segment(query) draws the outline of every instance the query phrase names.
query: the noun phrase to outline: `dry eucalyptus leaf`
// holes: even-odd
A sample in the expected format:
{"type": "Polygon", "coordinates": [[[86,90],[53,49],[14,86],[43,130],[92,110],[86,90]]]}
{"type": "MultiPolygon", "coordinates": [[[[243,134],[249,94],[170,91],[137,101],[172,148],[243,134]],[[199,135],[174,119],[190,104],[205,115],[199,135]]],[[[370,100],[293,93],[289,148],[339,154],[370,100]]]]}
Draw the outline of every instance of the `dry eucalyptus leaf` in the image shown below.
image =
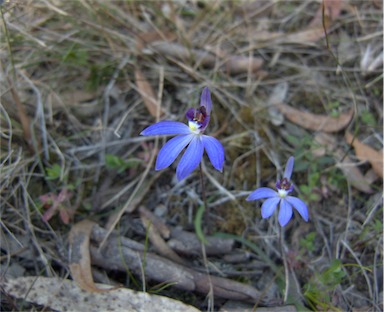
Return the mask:
{"type": "Polygon", "coordinates": [[[151,223],[156,229],[162,237],[168,239],[170,236],[170,230],[167,225],[166,225],[162,219],[154,214],[144,206],[140,206],[139,209],[140,215],[143,216],[151,222],[151,223]]]}
{"type": "Polygon", "coordinates": [[[320,2],[320,6],[312,21],[308,25],[305,30],[300,31],[295,33],[289,34],[284,38],[284,43],[291,43],[304,44],[314,42],[324,37],[328,31],[333,21],[340,15],[341,9],[342,0],[324,0],[320,2]]]}
{"type": "MultiPolygon", "coordinates": [[[[166,297],[159,296],[141,292],[137,292],[130,289],[122,288],[108,292],[100,293],[90,293],[82,291],[75,282],[67,279],[40,277],[20,277],[20,278],[4,280],[0,283],[1,287],[4,291],[8,295],[58,311],[114,311],[135,312],[139,311],[143,312],[162,311],[174,311],[199,312],[196,308],[166,297]]],[[[98,284],[98,289],[102,289],[110,286],[102,284],[98,284]]]]}
{"type": "Polygon", "coordinates": [[[335,159],[338,163],[337,166],[341,169],[345,176],[347,181],[354,187],[359,190],[365,193],[372,193],[373,191],[370,186],[370,181],[365,179],[365,177],[350,158],[346,155],[345,155],[344,151],[337,147],[337,142],[334,137],[328,134],[324,133],[318,133],[314,138],[315,142],[317,142],[320,146],[320,148],[324,148],[325,153],[329,153],[333,155],[335,159]]]}
{"type": "Polygon", "coordinates": [[[263,64],[263,59],[258,57],[253,57],[233,55],[228,55],[222,51],[218,57],[205,50],[195,49],[189,49],[180,44],[176,43],[161,41],[151,43],[150,47],[159,53],[182,61],[193,60],[196,62],[208,67],[215,67],[220,60],[224,63],[220,68],[230,74],[237,74],[250,71],[254,73],[258,71],[263,64]]]}
{"type": "Polygon", "coordinates": [[[364,176],[365,176],[365,180],[369,182],[369,183],[373,183],[378,180],[379,177],[373,169],[371,169],[367,171],[364,176]]]}
{"type": "MultiPolygon", "coordinates": [[[[365,179],[365,177],[348,156],[346,156],[342,161],[342,162],[336,165],[342,170],[345,175],[346,179],[350,182],[352,186],[361,191],[369,194],[373,192],[373,191],[370,186],[370,182],[365,179]]],[[[341,157],[345,156],[343,152],[339,150],[339,156],[341,157]]]]}
{"type": "Polygon", "coordinates": [[[227,72],[230,74],[237,74],[244,73],[249,71],[253,73],[253,72],[257,72],[261,67],[263,65],[263,61],[262,59],[257,57],[237,56],[231,56],[225,63],[225,67],[227,72]]]}
{"type": "Polygon", "coordinates": [[[205,66],[213,66],[216,62],[216,58],[210,53],[206,51],[202,50],[193,49],[189,49],[184,46],[177,43],[170,42],[164,41],[155,41],[149,45],[151,49],[163,55],[183,61],[192,59],[201,64],[205,66]]]}
{"type": "Polygon", "coordinates": [[[143,32],[139,34],[136,38],[136,46],[138,50],[142,50],[143,49],[149,44],[152,42],[162,40],[171,41],[176,39],[176,34],[172,32],[163,31],[159,32],[159,30],[157,31],[153,31],[143,32]]]}
{"type": "Polygon", "coordinates": [[[289,87],[289,86],[288,82],[284,81],[275,86],[269,97],[267,101],[268,109],[270,120],[273,125],[278,126],[282,125],[284,121],[284,117],[283,115],[279,110],[276,105],[282,103],[284,103],[286,99],[289,87]]]}
{"type": "Polygon", "coordinates": [[[181,258],[179,257],[177,253],[169,247],[165,241],[162,237],[157,227],[153,224],[151,219],[144,213],[143,214],[144,209],[143,208],[145,207],[141,207],[141,220],[143,225],[148,233],[149,238],[151,242],[154,246],[158,253],[167,258],[175,262],[180,264],[184,264],[186,262],[181,258]]]}
{"type": "Polygon", "coordinates": [[[319,8],[315,15],[313,19],[309,24],[308,26],[310,27],[318,25],[322,25],[323,22],[322,19],[325,18],[325,22],[327,29],[330,25],[330,22],[334,20],[340,15],[343,4],[342,5],[342,0],[323,0],[320,4],[319,8]]]}
{"type": "Polygon", "coordinates": [[[152,87],[141,71],[137,68],[135,70],[135,82],[137,86],[137,88],[142,98],[145,105],[149,112],[153,117],[157,117],[158,108],[161,116],[163,112],[159,106],[159,105],[152,87]]]}
{"type": "Polygon", "coordinates": [[[352,118],[354,113],[352,109],[344,113],[342,113],[337,117],[331,117],[331,116],[315,114],[301,111],[283,103],[280,103],[277,107],[285,116],[288,119],[292,122],[306,129],[317,131],[323,131],[328,133],[337,132],[343,129],[348,125],[352,118]]]}
{"type": "MultiPolygon", "coordinates": [[[[312,28],[304,30],[289,34],[287,34],[279,39],[279,43],[283,43],[288,44],[306,44],[315,42],[321,38],[325,37],[325,31],[323,27],[312,27],[312,28]]],[[[278,43],[278,42],[275,41],[274,43],[278,43]]]]}
{"type": "Polygon", "coordinates": [[[83,220],[72,227],[69,234],[70,250],[70,262],[69,266],[71,273],[72,278],[77,282],[80,288],[89,292],[103,292],[110,291],[117,288],[101,289],[96,286],[93,280],[91,268],[90,251],[89,242],[92,230],[94,223],[88,220],[83,220]]]}
{"type": "Polygon", "coordinates": [[[345,136],[347,143],[352,145],[354,147],[357,158],[361,160],[362,161],[368,161],[378,176],[383,177],[383,151],[379,151],[375,150],[369,146],[361,142],[356,138],[353,138],[353,135],[349,132],[347,132],[345,136]]]}

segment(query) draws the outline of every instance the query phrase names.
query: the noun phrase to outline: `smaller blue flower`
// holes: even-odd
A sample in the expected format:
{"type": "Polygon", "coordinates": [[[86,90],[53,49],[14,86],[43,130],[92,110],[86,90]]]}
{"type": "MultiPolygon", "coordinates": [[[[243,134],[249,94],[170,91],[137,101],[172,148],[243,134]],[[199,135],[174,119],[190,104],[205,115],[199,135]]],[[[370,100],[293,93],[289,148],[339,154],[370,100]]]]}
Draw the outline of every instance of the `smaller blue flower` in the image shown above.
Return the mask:
{"type": "Polygon", "coordinates": [[[197,168],[203,156],[204,150],[206,150],[211,163],[217,171],[222,171],[224,162],[224,149],[221,143],[213,137],[202,134],[209,124],[212,105],[211,97],[209,88],[205,87],[201,95],[200,107],[197,109],[191,108],[187,111],[186,116],[188,120],[188,126],[184,123],[173,121],[162,121],[148,127],[141,132],[141,135],[147,136],[160,135],[178,135],[166,143],[160,150],[156,161],[155,170],[161,170],[170,166],[185,147],[188,147],[179,162],[176,173],[179,181],[187,177],[191,172],[197,168]]]}
{"type": "Polygon", "coordinates": [[[283,178],[276,183],[277,191],[264,187],[257,189],[250,194],[246,200],[249,201],[257,200],[266,198],[266,200],[263,204],[261,213],[263,218],[269,218],[274,212],[279,203],[280,207],[278,218],[279,223],[283,227],[289,222],[293,214],[293,206],[307,223],[308,219],[308,209],[306,204],[301,200],[292,196],[287,195],[292,192],[294,188],[293,184],[290,181],[294,165],[294,157],[290,157],[287,162],[283,178]]]}

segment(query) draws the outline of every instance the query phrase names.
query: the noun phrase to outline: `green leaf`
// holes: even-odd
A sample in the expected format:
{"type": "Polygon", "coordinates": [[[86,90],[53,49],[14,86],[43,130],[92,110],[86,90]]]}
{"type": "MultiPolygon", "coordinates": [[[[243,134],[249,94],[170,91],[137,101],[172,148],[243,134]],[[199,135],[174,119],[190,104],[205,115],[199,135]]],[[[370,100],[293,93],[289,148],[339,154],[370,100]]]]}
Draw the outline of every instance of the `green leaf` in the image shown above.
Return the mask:
{"type": "Polygon", "coordinates": [[[309,196],[309,200],[314,202],[318,202],[321,198],[319,194],[313,193],[312,192],[309,196]]]}
{"type": "Polygon", "coordinates": [[[337,118],[340,114],[340,112],[333,110],[330,114],[331,117],[337,118]]]}
{"type": "Polygon", "coordinates": [[[360,116],[363,123],[369,126],[376,126],[376,119],[372,113],[366,110],[365,110],[363,111],[362,111],[360,116]]]}
{"type": "Polygon", "coordinates": [[[286,138],[288,142],[295,146],[299,146],[301,143],[302,142],[301,139],[296,136],[292,135],[288,135],[286,138]]]}
{"type": "Polygon", "coordinates": [[[314,243],[316,235],[316,232],[311,232],[304,237],[306,238],[301,239],[300,242],[300,246],[305,249],[309,251],[309,252],[313,252],[315,249],[314,243]]]}
{"type": "Polygon", "coordinates": [[[332,109],[338,109],[340,106],[340,102],[338,101],[332,101],[334,102],[329,102],[329,108],[332,109]]]}
{"type": "Polygon", "coordinates": [[[109,154],[107,154],[105,158],[105,161],[106,165],[109,169],[113,169],[118,171],[118,173],[121,173],[128,169],[136,167],[142,162],[142,160],[135,158],[131,158],[127,160],[125,160],[117,156],[109,154]]]}
{"type": "Polygon", "coordinates": [[[300,185],[299,188],[302,193],[306,195],[309,195],[310,194],[312,190],[310,186],[306,185],[300,185]]]}
{"type": "Polygon", "coordinates": [[[310,185],[315,186],[318,184],[319,184],[320,174],[319,172],[315,172],[311,173],[309,177],[309,181],[310,185]]]}
{"type": "Polygon", "coordinates": [[[378,233],[381,233],[383,230],[383,223],[380,221],[382,220],[376,219],[374,224],[373,226],[374,230],[378,233]]]}
{"type": "Polygon", "coordinates": [[[206,239],[202,229],[202,218],[205,211],[205,209],[204,205],[203,205],[199,207],[196,213],[196,215],[194,221],[194,225],[196,234],[199,240],[204,244],[208,244],[208,242],[206,239]]]}
{"type": "Polygon", "coordinates": [[[81,49],[79,48],[77,44],[73,44],[67,52],[67,53],[63,55],[62,60],[65,63],[72,65],[79,66],[83,66],[87,65],[88,59],[88,54],[87,50],[81,49]]]}
{"type": "Polygon", "coordinates": [[[342,282],[342,281],[346,274],[343,270],[341,261],[337,259],[334,259],[331,264],[329,268],[322,273],[320,277],[320,281],[325,287],[329,288],[333,288],[342,282]]]}
{"type": "Polygon", "coordinates": [[[60,178],[61,174],[61,169],[62,169],[60,165],[59,164],[55,164],[50,168],[46,168],[46,174],[47,172],[46,179],[49,180],[54,180],[60,178]]]}

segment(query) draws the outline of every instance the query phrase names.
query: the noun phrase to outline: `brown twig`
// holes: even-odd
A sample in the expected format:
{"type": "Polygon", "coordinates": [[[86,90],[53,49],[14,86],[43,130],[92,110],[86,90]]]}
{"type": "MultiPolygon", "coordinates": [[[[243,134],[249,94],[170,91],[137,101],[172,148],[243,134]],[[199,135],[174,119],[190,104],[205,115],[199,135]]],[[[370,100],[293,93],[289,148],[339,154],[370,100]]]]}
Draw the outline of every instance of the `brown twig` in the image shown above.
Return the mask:
{"type": "MultiPolygon", "coordinates": [[[[210,291],[210,285],[207,274],[199,272],[149,252],[145,253],[140,250],[127,247],[129,239],[124,237],[125,244],[119,243],[119,240],[110,236],[104,248],[100,251],[96,246],[91,246],[92,263],[109,270],[117,270],[125,272],[128,268],[137,274],[141,274],[143,262],[146,265],[144,271],[147,279],[174,284],[175,287],[189,291],[195,291],[206,294],[210,291]]],[[[261,295],[259,291],[253,287],[248,285],[224,278],[210,275],[214,296],[234,300],[253,302],[260,300],[261,295]]],[[[104,235],[108,232],[95,224],[91,237],[95,242],[100,243],[104,235]]],[[[135,242],[131,245],[142,245],[135,242]]]]}

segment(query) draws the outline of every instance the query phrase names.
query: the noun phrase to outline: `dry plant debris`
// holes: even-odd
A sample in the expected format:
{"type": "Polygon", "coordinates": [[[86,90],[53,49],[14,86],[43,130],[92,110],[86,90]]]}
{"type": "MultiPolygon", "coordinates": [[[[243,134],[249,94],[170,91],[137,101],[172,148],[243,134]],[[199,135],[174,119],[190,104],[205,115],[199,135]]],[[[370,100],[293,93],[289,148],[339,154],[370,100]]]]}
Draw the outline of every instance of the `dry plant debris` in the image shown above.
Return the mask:
{"type": "Polygon", "coordinates": [[[97,305],[119,311],[118,305],[144,311],[152,304],[168,310],[218,310],[265,309],[274,311],[299,310],[383,310],[383,3],[377,0],[265,1],[94,1],[1,1],[0,80],[0,212],[2,310],[91,309],[97,305]],[[226,151],[223,174],[202,163],[208,209],[202,213],[204,203],[198,169],[180,183],[175,176],[178,158],[170,168],[155,172],[154,161],[166,139],[140,136],[141,131],[159,120],[185,121],[186,110],[197,106],[204,86],[210,88],[213,105],[207,133],[220,141],[226,151]],[[276,180],[282,177],[285,160],[295,156],[294,193],[308,205],[309,221],[305,224],[296,214],[284,228],[279,227],[276,216],[261,220],[261,202],[249,202],[245,200],[252,190],[261,187],[274,188],[276,180]],[[203,250],[201,240],[204,233],[208,243],[203,250]],[[77,297],[83,305],[72,307],[77,297]]]}
{"type": "Polygon", "coordinates": [[[368,161],[371,165],[376,173],[378,175],[383,178],[383,173],[384,169],[383,164],[384,157],[383,156],[383,151],[377,151],[369,146],[361,142],[351,134],[352,133],[347,132],[345,137],[347,142],[353,146],[355,150],[356,155],[358,159],[365,162],[368,161]]]}
{"type": "Polygon", "coordinates": [[[335,118],[330,116],[326,116],[314,114],[295,109],[283,103],[278,105],[278,109],[292,122],[304,128],[317,131],[332,132],[337,132],[345,129],[351,120],[353,116],[353,110],[342,114],[335,118]]]}
{"type": "Polygon", "coordinates": [[[94,282],[91,269],[90,248],[90,242],[92,230],[94,223],[88,220],[84,220],[72,226],[69,236],[69,252],[70,256],[69,263],[69,267],[72,277],[82,290],[89,292],[97,292],[95,293],[111,291],[117,288],[107,288],[102,289],[97,287],[94,282]]]}

